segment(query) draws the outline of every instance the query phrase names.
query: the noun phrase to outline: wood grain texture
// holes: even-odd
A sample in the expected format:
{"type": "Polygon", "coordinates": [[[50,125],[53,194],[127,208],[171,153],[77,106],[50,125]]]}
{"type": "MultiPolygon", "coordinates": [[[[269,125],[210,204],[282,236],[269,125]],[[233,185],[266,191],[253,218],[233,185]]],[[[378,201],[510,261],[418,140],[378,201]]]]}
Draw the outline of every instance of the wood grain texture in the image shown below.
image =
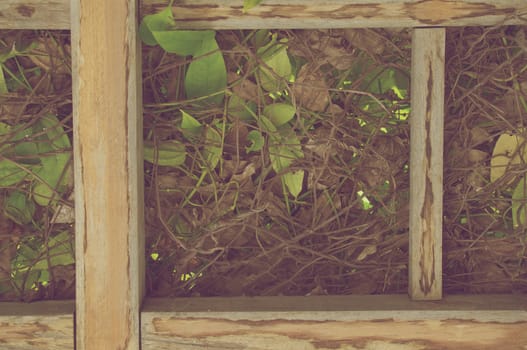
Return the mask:
{"type": "Polygon", "coordinates": [[[69,0],[2,0],[0,3],[0,29],[69,29],[70,23],[70,5],[69,0]]]}
{"type": "Polygon", "coordinates": [[[45,301],[47,302],[25,303],[0,303],[0,349],[5,350],[74,350],[74,301],[45,301]]]}
{"type": "Polygon", "coordinates": [[[470,349],[526,349],[527,343],[527,300],[524,296],[500,295],[488,296],[452,296],[436,302],[413,302],[403,295],[384,296],[291,297],[157,299],[147,300],[141,317],[143,350],[160,349],[249,349],[253,350],[282,349],[392,349],[397,350],[410,349],[470,349]]]}
{"type": "MultiPolygon", "coordinates": [[[[410,0],[403,1],[397,0],[382,1],[368,0],[265,0],[258,6],[243,14],[242,0],[223,0],[219,1],[203,0],[178,0],[172,9],[178,26],[182,28],[239,29],[278,28],[301,28],[400,27],[455,26],[510,24],[524,24],[527,17],[527,2],[523,0],[410,0]]],[[[167,0],[142,0],[142,16],[157,11],[166,6],[167,0]]]]}
{"type": "Polygon", "coordinates": [[[143,184],[142,121],[140,83],[140,48],[137,38],[137,8],[135,0],[108,1],[104,0],[74,0],[72,4],[72,34],[75,180],[76,236],[76,330],[77,350],[122,349],[139,349],[139,307],[142,301],[144,257],[143,210],[142,189],[143,184]]]}
{"type": "MultiPolygon", "coordinates": [[[[244,14],[242,10],[242,0],[179,0],[174,8],[174,13],[180,28],[239,29],[278,28],[308,28],[387,27],[461,26],[509,24],[525,24],[527,13],[527,3],[523,0],[392,0],[388,1],[370,0],[330,0],[326,1],[312,0],[264,0],[261,5],[244,14]]],[[[69,12],[70,0],[2,0],[0,4],[0,28],[25,29],[67,29],[70,27],[69,12]]],[[[142,16],[155,12],[167,5],[168,1],[162,0],[142,0],[142,16]]]]}
{"type": "Polygon", "coordinates": [[[410,144],[410,216],[409,249],[409,296],[415,300],[439,300],[442,296],[442,226],[443,186],[443,138],[444,116],[444,75],[445,53],[445,28],[430,29],[419,28],[413,30],[412,45],[411,91],[410,144]]]}

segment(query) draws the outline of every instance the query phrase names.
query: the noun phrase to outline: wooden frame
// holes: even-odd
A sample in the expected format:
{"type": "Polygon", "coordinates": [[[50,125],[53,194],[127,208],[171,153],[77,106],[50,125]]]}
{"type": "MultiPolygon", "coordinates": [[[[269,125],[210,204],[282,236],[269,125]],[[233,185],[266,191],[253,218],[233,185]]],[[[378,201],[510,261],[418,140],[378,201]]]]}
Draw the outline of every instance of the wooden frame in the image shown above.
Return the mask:
{"type": "Polygon", "coordinates": [[[416,300],[439,300],[426,302],[411,301],[405,296],[371,296],[179,299],[161,300],[147,299],[142,309],[144,264],[142,181],[142,136],[139,47],[137,41],[138,6],[145,13],[159,10],[167,1],[145,0],[139,6],[134,0],[73,0],[54,0],[36,1],[8,0],[0,4],[0,28],[70,29],[70,14],[72,30],[76,203],[77,302],[41,302],[29,305],[6,303],[0,304],[0,347],[11,349],[72,349],[76,337],[76,349],[140,349],[168,349],[243,348],[262,349],[275,348],[304,349],[308,348],[469,349],[526,349],[527,303],[523,296],[451,296],[441,299],[441,199],[444,44],[444,29],[425,26],[527,24],[527,3],[523,0],[356,0],[333,0],[321,2],[314,0],[267,0],[246,14],[242,13],[241,0],[181,0],[174,7],[175,19],[181,28],[241,29],[247,28],[413,27],[412,85],[423,87],[412,94],[411,211],[409,295],[416,300]],[[75,331],[73,325],[73,309],[76,313],[75,331]]]}

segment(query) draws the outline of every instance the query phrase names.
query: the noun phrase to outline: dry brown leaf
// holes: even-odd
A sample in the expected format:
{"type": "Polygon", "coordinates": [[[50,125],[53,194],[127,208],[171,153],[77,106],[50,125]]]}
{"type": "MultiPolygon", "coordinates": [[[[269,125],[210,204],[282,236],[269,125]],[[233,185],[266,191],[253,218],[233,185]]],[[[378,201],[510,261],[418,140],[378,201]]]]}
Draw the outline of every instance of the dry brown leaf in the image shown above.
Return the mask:
{"type": "Polygon", "coordinates": [[[320,72],[314,64],[305,64],[300,70],[293,87],[293,90],[297,104],[302,107],[317,112],[321,112],[325,110],[330,101],[330,97],[327,84],[325,80],[325,76],[320,72]]]}
{"type": "Polygon", "coordinates": [[[383,53],[385,48],[385,39],[379,34],[373,30],[367,29],[356,28],[354,29],[348,29],[344,30],[344,36],[351,45],[372,55],[379,55],[383,53]]]}
{"type": "Polygon", "coordinates": [[[487,158],[488,157],[488,153],[480,150],[475,149],[471,149],[468,151],[468,155],[467,155],[469,162],[474,164],[476,163],[480,163],[484,162],[487,158]]]}
{"type": "Polygon", "coordinates": [[[36,47],[32,51],[29,57],[35,65],[46,71],[53,71],[54,74],[69,74],[71,71],[67,64],[70,53],[69,45],[62,47],[53,37],[47,36],[45,37],[40,37],[36,43],[36,47]]]}
{"type": "Polygon", "coordinates": [[[247,101],[252,101],[256,103],[260,102],[259,101],[258,94],[258,86],[253,82],[245,78],[240,76],[233,72],[228,72],[228,82],[234,94],[247,101]]]}
{"type": "Polygon", "coordinates": [[[479,127],[472,127],[470,131],[470,136],[471,144],[473,147],[488,141],[492,138],[491,137],[489,133],[486,129],[479,127]]]}

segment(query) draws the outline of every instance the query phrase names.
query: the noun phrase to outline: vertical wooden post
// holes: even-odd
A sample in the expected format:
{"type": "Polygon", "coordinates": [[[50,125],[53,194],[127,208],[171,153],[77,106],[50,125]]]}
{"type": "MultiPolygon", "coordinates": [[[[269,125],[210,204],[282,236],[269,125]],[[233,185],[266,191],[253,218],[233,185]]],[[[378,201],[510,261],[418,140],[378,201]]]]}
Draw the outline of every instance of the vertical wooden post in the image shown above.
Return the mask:
{"type": "Polygon", "coordinates": [[[71,5],[71,27],[72,31],[74,131],[76,229],[76,350],[127,349],[139,349],[139,309],[143,292],[144,245],[143,240],[143,214],[142,124],[140,82],[140,48],[137,38],[137,5],[135,0],[72,0],[71,5]]]}
{"type": "Polygon", "coordinates": [[[409,296],[415,300],[437,300],[442,298],[442,238],[443,158],[444,91],[445,37],[445,28],[431,29],[417,28],[413,30],[412,47],[411,92],[411,130],[410,141],[411,145],[410,158],[410,215],[409,260],[409,296]]]}

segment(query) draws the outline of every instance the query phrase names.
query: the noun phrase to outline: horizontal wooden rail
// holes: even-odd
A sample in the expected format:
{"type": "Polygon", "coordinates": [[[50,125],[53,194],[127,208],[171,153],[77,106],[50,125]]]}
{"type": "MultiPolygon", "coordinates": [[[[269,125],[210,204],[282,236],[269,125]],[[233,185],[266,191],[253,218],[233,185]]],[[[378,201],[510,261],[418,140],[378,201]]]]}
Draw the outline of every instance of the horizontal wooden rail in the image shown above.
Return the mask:
{"type": "Polygon", "coordinates": [[[273,348],[302,349],[415,349],[495,349],[524,350],[527,343],[527,300],[524,296],[506,295],[474,295],[450,296],[439,302],[410,302],[406,295],[375,295],[371,296],[215,298],[150,299],[146,301],[142,315],[142,350],[165,349],[251,349],[260,350],[273,348]]]}
{"type": "MultiPolygon", "coordinates": [[[[174,7],[174,15],[180,28],[197,29],[201,28],[218,29],[294,28],[395,27],[456,26],[527,24],[527,2],[523,0],[394,0],[387,1],[375,0],[265,0],[258,6],[244,14],[242,6],[243,0],[179,0],[174,7]]],[[[70,0],[5,0],[0,2],[0,28],[21,29],[69,29],[70,25],[69,11],[70,0]]],[[[167,5],[168,0],[141,0],[142,16],[159,10],[167,5]]]]}
{"type": "Polygon", "coordinates": [[[70,0],[2,0],[0,3],[0,29],[69,29],[70,25],[70,0]]]}
{"type": "Polygon", "coordinates": [[[75,306],[73,301],[45,301],[47,302],[27,303],[0,303],[0,349],[19,350],[74,350],[74,312],[75,306]]]}
{"type": "MultiPolygon", "coordinates": [[[[335,348],[436,349],[491,349],[524,350],[527,343],[527,298],[523,295],[468,295],[448,296],[437,302],[411,302],[406,295],[373,295],[367,296],[257,297],[253,298],[197,298],[147,299],[141,313],[142,339],[142,350],[159,349],[221,349],[242,348],[251,344],[251,349],[269,349],[272,343],[277,350],[287,345],[289,349],[335,348]]],[[[31,303],[0,303],[0,349],[19,350],[74,350],[73,301],[50,301],[31,303]]]]}

